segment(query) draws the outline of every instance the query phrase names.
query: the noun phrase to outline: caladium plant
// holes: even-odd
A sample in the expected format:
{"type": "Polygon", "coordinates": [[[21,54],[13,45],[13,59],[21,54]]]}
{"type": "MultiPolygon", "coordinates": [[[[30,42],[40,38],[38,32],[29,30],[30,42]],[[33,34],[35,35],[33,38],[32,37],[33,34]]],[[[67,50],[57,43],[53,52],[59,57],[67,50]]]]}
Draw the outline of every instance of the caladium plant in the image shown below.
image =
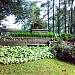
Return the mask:
{"type": "Polygon", "coordinates": [[[50,58],[54,57],[52,53],[49,51],[49,47],[47,46],[41,46],[43,47],[35,46],[37,47],[33,46],[29,46],[31,47],[25,46],[0,46],[0,63],[5,64],[9,64],[14,63],[12,64],[17,63],[23,63],[29,61],[38,60],[39,59],[50,58]]]}

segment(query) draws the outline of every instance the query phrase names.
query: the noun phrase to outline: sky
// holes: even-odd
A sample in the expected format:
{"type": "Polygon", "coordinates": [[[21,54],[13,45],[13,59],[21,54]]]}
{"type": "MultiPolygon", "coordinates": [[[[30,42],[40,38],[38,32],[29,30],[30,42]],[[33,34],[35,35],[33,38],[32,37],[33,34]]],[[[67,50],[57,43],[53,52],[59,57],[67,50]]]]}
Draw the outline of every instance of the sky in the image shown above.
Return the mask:
{"type": "Polygon", "coordinates": [[[3,19],[3,24],[7,27],[5,28],[9,28],[13,29],[13,28],[17,29],[21,29],[21,26],[23,25],[13,24],[15,23],[15,19],[14,15],[11,15],[7,17],[7,20],[9,21],[4,21],[3,19]]]}

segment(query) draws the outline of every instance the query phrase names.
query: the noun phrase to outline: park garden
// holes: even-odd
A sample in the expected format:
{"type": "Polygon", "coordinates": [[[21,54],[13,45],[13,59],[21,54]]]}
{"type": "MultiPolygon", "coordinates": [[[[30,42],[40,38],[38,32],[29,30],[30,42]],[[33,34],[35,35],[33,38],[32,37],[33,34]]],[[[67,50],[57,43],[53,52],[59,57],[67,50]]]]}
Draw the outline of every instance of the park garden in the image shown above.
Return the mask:
{"type": "Polygon", "coordinates": [[[0,75],[75,75],[75,33],[75,21],[74,23],[75,17],[74,19],[75,14],[75,12],[74,14],[75,9],[72,8],[74,0],[66,1],[68,0],[58,0],[59,5],[56,5],[57,0],[47,0],[44,4],[42,1],[38,1],[16,0],[17,1],[11,0],[1,0],[0,3],[0,9],[1,7],[0,16],[0,26],[1,24],[0,31],[0,75]],[[12,28],[7,28],[7,26],[1,27],[3,26],[2,21],[3,20],[8,21],[6,17],[10,16],[8,15],[14,15],[15,17],[15,24],[17,23],[22,24],[22,28],[20,30],[12,28]],[[67,6],[68,4],[70,7],[70,9],[68,11],[67,6]],[[44,12],[43,16],[41,13],[41,11],[44,12]],[[39,8],[38,6],[40,3],[41,2],[41,4],[39,8]],[[38,5],[37,5],[37,3],[39,3],[38,5]],[[41,15],[42,15],[42,17],[41,19],[41,15]],[[61,7],[62,5],[62,9],[61,7]],[[55,11],[56,9],[56,13],[55,11]],[[47,16],[47,20],[46,18],[47,16]]]}
{"type": "Polygon", "coordinates": [[[1,44],[0,47],[0,74],[3,75],[12,75],[16,74],[17,75],[22,75],[20,74],[24,75],[28,74],[29,75],[41,75],[39,74],[47,75],[45,74],[50,75],[50,74],[55,75],[59,75],[57,74],[65,75],[63,74],[67,75],[71,75],[75,74],[75,48],[74,44],[68,43],[70,44],[68,44],[64,42],[62,44],[62,41],[70,41],[68,40],[75,37],[69,34],[68,35],[64,34],[60,35],[62,36],[56,36],[52,33],[45,33],[46,35],[41,34],[41,33],[38,35],[34,33],[34,35],[33,36],[29,35],[32,33],[27,32],[23,32],[27,34],[23,35],[25,34],[18,34],[21,33],[20,31],[19,33],[17,34],[14,33],[15,38],[14,36],[13,38],[13,34],[10,34],[12,35],[8,37],[10,37],[11,39],[8,39],[7,40],[8,36],[1,36],[3,39],[0,39],[2,41],[4,41],[4,43],[10,41],[10,43],[12,43],[11,41],[13,40],[10,40],[13,39],[14,37],[16,42],[17,41],[21,41],[25,42],[24,41],[23,39],[30,38],[28,37],[35,38],[33,37],[37,38],[36,37],[40,38],[44,39],[42,38],[48,38],[46,39],[50,38],[49,40],[53,42],[53,41],[57,41],[55,42],[50,44],[50,45],[47,44],[45,45],[40,44],[39,46],[37,42],[36,42],[37,44],[32,45],[24,44],[25,45],[17,44],[12,45],[14,44],[12,44],[7,45],[7,44],[2,46],[1,44]],[[20,38],[21,40],[17,39],[18,40],[15,39],[17,38],[20,38]],[[22,36],[24,37],[21,37],[22,36]]]}

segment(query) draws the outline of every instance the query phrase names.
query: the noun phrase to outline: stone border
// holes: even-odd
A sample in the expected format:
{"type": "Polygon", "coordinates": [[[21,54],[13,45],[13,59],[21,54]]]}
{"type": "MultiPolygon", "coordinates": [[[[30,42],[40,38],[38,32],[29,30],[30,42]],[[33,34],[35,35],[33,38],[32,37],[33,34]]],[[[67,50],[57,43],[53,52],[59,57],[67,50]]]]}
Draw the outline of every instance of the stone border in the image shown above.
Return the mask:
{"type": "Polygon", "coordinates": [[[25,46],[27,42],[25,41],[0,41],[0,45],[5,46],[25,46]]]}
{"type": "Polygon", "coordinates": [[[49,40],[50,42],[51,38],[45,38],[33,37],[13,37],[9,38],[11,37],[8,37],[0,39],[0,45],[4,45],[2,46],[7,45],[13,46],[14,44],[14,46],[19,45],[23,46],[26,45],[32,46],[39,45],[40,46],[45,45],[49,45],[49,40]],[[21,43],[22,43],[22,44],[21,45],[21,43]]]}

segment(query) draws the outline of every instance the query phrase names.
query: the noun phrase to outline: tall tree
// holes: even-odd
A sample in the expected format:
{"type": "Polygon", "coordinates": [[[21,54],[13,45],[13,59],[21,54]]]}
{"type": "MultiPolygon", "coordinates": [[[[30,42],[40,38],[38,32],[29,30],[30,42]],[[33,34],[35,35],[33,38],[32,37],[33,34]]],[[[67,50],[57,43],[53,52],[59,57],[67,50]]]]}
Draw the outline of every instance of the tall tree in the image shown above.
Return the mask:
{"type": "Polygon", "coordinates": [[[48,31],[50,31],[49,20],[49,6],[50,2],[51,1],[47,0],[48,6],[48,13],[47,11],[48,15],[48,31]]]}
{"type": "Polygon", "coordinates": [[[66,32],[66,0],[64,0],[64,14],[65,20],[64,18],[65,22],[65,34],[66,32]]]}
{"type": "Polygon", "coordinates": [[[59,5],[57,9],[58,15],[57,14],[58,20],[58,34],[60,34],[60,0],[59,1],[59,5]]]}
{"type": "Polygon", "coordinates": [[[54,31],[54,1],[56,0],[53,0],[53,33],[54,31]]]}
{"type": "Polygon", "coordinates": [[[75,0],[68,0],[68,2],[70,6],[70,32],[72,35],[72,26],[73,18],[72,20],[73,16],[73,7],[72,9],[73,5],[73,1],[75,0]]]}
{"type": "Polygon", "coordinates": [[[14,13],[16,17],[15,21],[16,19],[15,23],[17,23],[17,22],[22,24],[25,30],[29,24],[30,20],[31,20],[31,16],[32,8],[33,3],[28,1],[23,1],[21,4],[22,10],[21,8],[17,8],[16,13],[14,13]]]}

